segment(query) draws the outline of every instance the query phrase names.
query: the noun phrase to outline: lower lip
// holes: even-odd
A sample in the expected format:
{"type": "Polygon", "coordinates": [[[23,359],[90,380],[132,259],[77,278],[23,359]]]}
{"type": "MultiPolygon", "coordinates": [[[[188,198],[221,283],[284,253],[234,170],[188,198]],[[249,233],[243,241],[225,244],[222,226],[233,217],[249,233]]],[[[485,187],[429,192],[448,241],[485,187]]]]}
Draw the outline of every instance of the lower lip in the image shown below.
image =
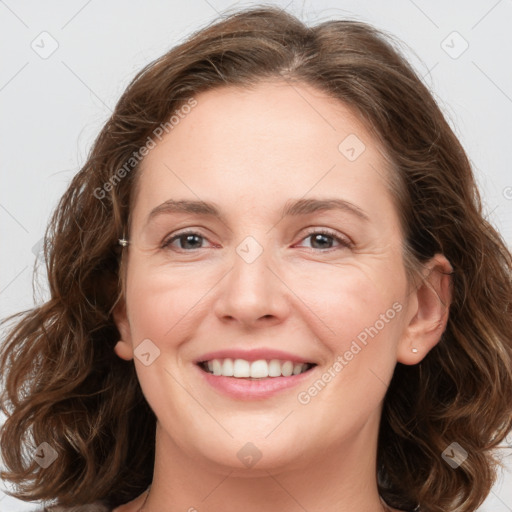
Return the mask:
{"type": "Polygon", "coordinates": [[[218,391],[232,398],[243,400],[265,399],[274,396],[280,392],[293,387],[305,381],[311,374],[315,367],[301,374],[284,377],[272,377],[253,380],[242,378],[227,377],[214,375],[203,370],[199,366],[195,365],[197,369],[202,375],[206,382],[218,391]]]}

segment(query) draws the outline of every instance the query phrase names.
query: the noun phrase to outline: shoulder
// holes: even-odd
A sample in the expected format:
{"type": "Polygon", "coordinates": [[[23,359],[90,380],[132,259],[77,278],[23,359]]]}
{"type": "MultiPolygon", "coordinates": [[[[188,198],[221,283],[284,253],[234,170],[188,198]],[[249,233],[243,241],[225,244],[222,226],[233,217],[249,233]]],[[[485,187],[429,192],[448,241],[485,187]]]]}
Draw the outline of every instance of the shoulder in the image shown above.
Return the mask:
{"type": "Polygon", "coordinates": [[[33,512],[111,512],[111,509],[102,502],[98,501],[93,503],[82,505],[69,507],[57,506],[42,506],[33,512]]]}

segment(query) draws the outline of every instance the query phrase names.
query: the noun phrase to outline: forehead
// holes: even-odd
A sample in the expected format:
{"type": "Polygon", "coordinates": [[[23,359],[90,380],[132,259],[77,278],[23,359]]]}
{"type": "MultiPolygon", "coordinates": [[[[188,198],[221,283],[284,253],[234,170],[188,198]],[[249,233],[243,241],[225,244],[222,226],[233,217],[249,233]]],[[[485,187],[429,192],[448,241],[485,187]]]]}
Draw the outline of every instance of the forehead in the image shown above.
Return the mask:
{"type": "MultiPolygon", "coordinates": [[[[214,145],[216,149],[229,146],[230,152],[241,156],[257,154],[261,157],[263,153],[257,143],[264,143],[267,151],[270,147],[283,152],[293,144],[293,152],[298,155],[313,151],[321,144],[337,153],[340,139],[350,133],[368,141],[369,136],[358,114],[346,105],[307,84],[299,83],[294,84],[275,80],[262,82],[247,88],[235,87],[221,87],[201,93],[196,98],[197,105],[173,129],[175,146],[182,142],[184,138],[199,137],[203,139],[197,150],[205,150],[214,145]],[[236,141],[244,141],[244,146],[235,146],[236,141]]],[[[151,164],[152,156],[148,155],[147,161],[151,164]]]]}
{"type": "Polygon", "coordinates": [[[203,197],[206,193],[228,201],[259,199],[285,201],[290,197],[304,197],[309,191],[331,195],[333,191],[350,196],[355,203],[371,188],[386,189],[386,164],[376,140],[367,131],[355,112],[341,102],[306,84],[291,84],[281,81],[261,82],[252,88],[224,87],[203,92],[195,97],[197,103],[145,157],[138,172],[137,204],[145,210],[173,196],[203,197]]]}

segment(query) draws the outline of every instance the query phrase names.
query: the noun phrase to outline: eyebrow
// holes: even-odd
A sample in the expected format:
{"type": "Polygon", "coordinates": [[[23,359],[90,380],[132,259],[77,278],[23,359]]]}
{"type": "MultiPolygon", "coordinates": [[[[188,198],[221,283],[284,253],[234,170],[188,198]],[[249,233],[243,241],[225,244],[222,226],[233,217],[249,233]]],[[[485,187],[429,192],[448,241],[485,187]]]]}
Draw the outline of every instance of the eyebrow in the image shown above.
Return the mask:
{"type": "MultiPolygon", "coordinates": [[[[282,209],[281,217],[305,215],[314,213],[320,211],[341,210],[352,214],[365,221],[370,221],[369,217],[362,209],[350,202],[342,199],[337,198],[319,199],[311,198],[307,199],[289,200],[282,209]]],[[[209,216],[223,219],[219,209],[214,203],[197,200],[178,200],[170,199],[152,209],[147,218],[146,224],[150,222],[153,218],[161,214],[184,213],[209,216]]]]}

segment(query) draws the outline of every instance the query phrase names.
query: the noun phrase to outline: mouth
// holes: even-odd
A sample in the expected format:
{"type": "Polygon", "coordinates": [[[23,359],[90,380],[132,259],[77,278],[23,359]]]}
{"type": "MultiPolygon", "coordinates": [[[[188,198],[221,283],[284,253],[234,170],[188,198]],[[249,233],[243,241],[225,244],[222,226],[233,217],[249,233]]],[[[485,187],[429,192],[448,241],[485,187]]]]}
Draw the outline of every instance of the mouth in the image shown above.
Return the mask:
{"type": "Polygon", "coordinates": [[[293,388],[300,386],[305,386],[307,381],[314,377],[319,362],[313,362],[312,354],[306,357],[269,347],[254,348],[250,349],[232,347],[203,354],[194,361],[200,380],[205,384],[207,388],[237,401],[263,400],[281,395],[287,397],[293,388]]]}
{"type": "Polygon", "coordinates": [[[236,379],[252,380],[273,379],[301,375],[311,370],[316,364],[289,360],[275,359],[260,359],[251,361],[239,358],[216,358],[198,362],[197,365],[205,372],[211,375],[221,377],[230,377],[236,379]]]}

